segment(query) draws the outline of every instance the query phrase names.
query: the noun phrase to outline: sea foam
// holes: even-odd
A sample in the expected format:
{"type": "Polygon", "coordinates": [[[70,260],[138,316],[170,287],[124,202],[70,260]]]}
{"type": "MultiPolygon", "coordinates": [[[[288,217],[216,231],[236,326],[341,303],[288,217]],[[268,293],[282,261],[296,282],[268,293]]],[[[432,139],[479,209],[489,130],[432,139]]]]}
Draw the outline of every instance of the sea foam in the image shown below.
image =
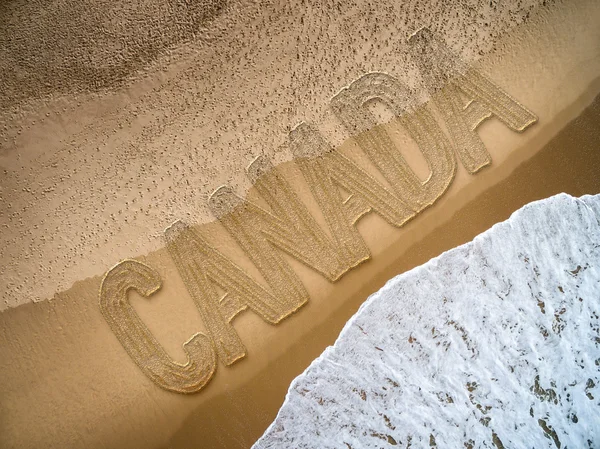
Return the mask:
{"type": "Polygon", "coordinates": [[[293,382],[277,418],[253,448],[369,448],[400,447],[477,448],[600,448],[600,195],[577,198],[562,194],[529,204],[473,240],[395,278],[367,300],[345,326],[338,339],[293,382]]]}

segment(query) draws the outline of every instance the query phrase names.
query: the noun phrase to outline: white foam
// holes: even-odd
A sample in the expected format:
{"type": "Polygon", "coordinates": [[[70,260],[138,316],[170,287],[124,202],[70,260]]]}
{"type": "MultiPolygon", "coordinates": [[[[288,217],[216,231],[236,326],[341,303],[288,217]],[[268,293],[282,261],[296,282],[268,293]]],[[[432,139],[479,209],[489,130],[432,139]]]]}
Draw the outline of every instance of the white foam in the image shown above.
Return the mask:
{"type": "Polygon", "coordinates": [[[389,281],[380,291],[370,297],[345,327],[333,347],[329,348],[293,382],[277,418],[253,448],[340,448],[429,447],[434,441],[438,448],[462,448],[471,441],[472,447],[543,448],[583,448],[600,447],[600,268],[600,195],[577,198],[564,194],[529,204],[475,239],[389,281]]]}

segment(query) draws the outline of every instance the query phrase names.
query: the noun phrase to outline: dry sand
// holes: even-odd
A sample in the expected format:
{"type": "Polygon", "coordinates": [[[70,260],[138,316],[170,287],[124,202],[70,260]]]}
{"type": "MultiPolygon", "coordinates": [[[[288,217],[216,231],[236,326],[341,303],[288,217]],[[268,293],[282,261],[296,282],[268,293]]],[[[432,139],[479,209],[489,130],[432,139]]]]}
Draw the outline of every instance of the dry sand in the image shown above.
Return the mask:
{"type": "MultiPolygon", "coordinates": [[[[99,274],[124,257],[135,256],[158,269],[166,284],[149,302],[132,293],[132,302],[147,326],[173,357],[183,362],[182,342],[204,327],[169,256],[160,246],[159,234],[173,219],[182,218],[194,223],[209,221],[204,204],[209,190],[226,181],[241,191],[249,186],[241,174],[254,155],[263,151],[281,162],[287,158],[274,142],[283,141],[285,129],[300,118],[323,119],[325,132],[332,127],[322,109],[330,96],[346,83],[366,71],[392,67],[397,75],[399,51],[355,67],[346,66],[332,79],[311,74],[316,62],[300,71],[302,91],[284,99],[267,95],[272,86],[260,73],[297,74],[292,70],[267,63],[247,68],[252,83],[206,80],[193,76],[196,62],[226,59],[223,54],[211,58],[190,43],[173,62],[179,76],[169,78],[155,91],[147,78],[119,93],[58,99],[43,112],[64,104],[64,115],[53,113],[47,122],[26,125],[18,135],[18,126],[34,119],[24,103],[6,113],[8,134],[0,157],[7,176],[2,182],[3,200],[14,203],[1,216],[6,230],[2,257],[5,309],[0,316],[0,359],[12,361],[0,367],[0,445],[8,447],[249,447],[274,417],[289,384],[336,336],[364,299],[391,277],[474,237],[527,202],[563,191],[576,195],[600,192],[598,147],[600,106],[597,100],[586,110],[600,91],[600,32],[593,26],[600,18],[600,7],[593,2],[553,6],[496,41],[494,49],[479,60],[478,67],[539,116],[539,123],[523,134],[515,134],[493,119],[483,125],[479,131],[493,158],[492,165],[473,177],[461,169],[449,191],[432,207],[399,231],[371,214],[361,221],[358,227],[372,252],[372,259],[333,284],[291,260],[310,292],[311,302],[279,326],[269,326],[251,313],[241,314],[233,323],[248,351],[248,357],[229,368],[219,364],[215,377],[204,391],[191,397],[174,394],[158,389],[129,358],[104,321],[98,307],[99,274]],[[253,115],[251,121],[228,115],[227,109],[239,107],[245,94],[249,111],[252,97],[269,104],[264,117],[253,115]],[[209,85],[232,90],[231,95],[206,94],[209,85]],[[203,111],[176,102],[203,100],[203,111]],[[251,147],[259,138],[268,145],[262,151],[251,147]],[[46,202],[37,189],[53,188],[46,202]],[[62,289],[52,300],[29,304],[29,299],[46,299],[62,289]],[[186,89],[204,81],[206,86],[186,94],[186,89]],[[209,153],[211,139],[218,157],[209,153]],[[287,115],[285,108],[299,108],[287,115]]],[[[218,223],[208,223],[197,228],[209,240],[249,270],[249,262],[218,223]]],[[[279,166],[304,197],[308,191],[291,162],[279,166]]],[[[355,142],[346,139],[339,150],[357,156],[355,142]]],[[[269,4],[256,21],[273,20],[269,4]]],[[[387,126],[401,140],[405,139],[393,122],[387,126]]],[[[322,53],[340,51],[332,42],[322,53]]],[[[264,41],[273,45],[284,40],[281,36],[264,41]]],[[[458,33],[466,49],[469,39],[458,33]]],[[[228,20],[227,13],[213,21],[228,20]]],[[[259,201],[251,189],[249,198],[259,201]]]]}

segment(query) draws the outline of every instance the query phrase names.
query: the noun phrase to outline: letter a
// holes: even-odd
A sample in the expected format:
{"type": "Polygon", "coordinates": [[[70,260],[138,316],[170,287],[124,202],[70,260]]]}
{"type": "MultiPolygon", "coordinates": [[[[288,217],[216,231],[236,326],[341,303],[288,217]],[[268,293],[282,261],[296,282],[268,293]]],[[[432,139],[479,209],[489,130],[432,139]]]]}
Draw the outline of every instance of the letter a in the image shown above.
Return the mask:
{"type": "Polygon", "coordinates": [[[208,244],[203,238],[179,220],[165,230],[165,237],[169,252],[192,298],[200,312],[201,316],[216,347],[218,356],[225,365],[229,365],[245,356],[246,350],[237,333],[230,322],[239,312],[248,308],[269,323],[274,325],[301,306],[285,297],[276,297],[268,292],[219,252],[208,244]],[[220,299],[213,283],[219,286],[227,293],[225,297],[220,299]]]}
{"type": "Polygon", "coordinates": [[[520,133],[538,120],[535,115],[475,69],[469,66],[453,53],[441,40],[436,38],[428,28],[422,28],[412,35],[409,41],[412,55],[420,69],[428,91],[443,117],[462,163],[469,173],[474,173],[491,162],[490,155],[475,130],[484,120],[494,115],[512,130],[520,133]],[[460,92],[472,99],[465,105],[460,92]]]}

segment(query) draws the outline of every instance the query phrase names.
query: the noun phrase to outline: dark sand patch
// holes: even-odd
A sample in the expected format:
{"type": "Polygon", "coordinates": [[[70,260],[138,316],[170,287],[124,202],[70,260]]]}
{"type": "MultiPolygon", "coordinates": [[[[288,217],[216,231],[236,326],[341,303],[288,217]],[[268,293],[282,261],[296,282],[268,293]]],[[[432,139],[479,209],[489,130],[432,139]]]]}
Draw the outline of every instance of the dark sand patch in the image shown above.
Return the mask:
{"type": "Polygon", "coordinates": [[[199,28],[220,13],[226,5],[226,0],[134,0],[130,1],[92,0],[29,1],[25,0],[12,0],[0,2],[0,70],[2,77],[0,92],[0,110],[29,98],[38,98],[52,94],[94,91],[105,88],[116,87],[131,74],[140,69],[176,44],[193,38],[199,28]]]}

